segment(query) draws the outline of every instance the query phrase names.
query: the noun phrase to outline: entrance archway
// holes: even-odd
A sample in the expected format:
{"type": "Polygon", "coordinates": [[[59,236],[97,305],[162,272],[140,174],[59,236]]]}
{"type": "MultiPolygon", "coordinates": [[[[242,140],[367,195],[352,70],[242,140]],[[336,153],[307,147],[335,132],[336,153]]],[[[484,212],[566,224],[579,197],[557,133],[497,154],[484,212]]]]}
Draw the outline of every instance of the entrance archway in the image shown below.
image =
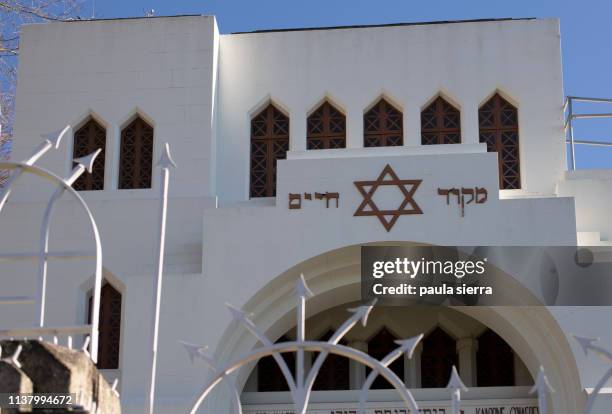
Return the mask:
{"type": "MultiPolygon", "coordinates": [[[[501,307],[455,307],[454,309],[471,317],[495,331],[521,358],[533,378],[537,377],[540,365],[544,367],[555,391],[551,398],[554,413],[576,413],[582,410],[585,400],[580,383],[578,369],[566,336],[546,307],[501,307]]],[[[279,337],[295,325],[295,299],[294,292],[295,282],[300,274],[304,274],[308,285],[315,295],[307,304],[307,318],[339,305],[358,301],[360,297],[360,246],[349,246],[323,254],[300,263],[273,279],[247,302],[243,310],[253,314],[253,321],[273,340],[279,337]]],[[[225,345],[216,350],[215,356],[218,361],[226,362],[247,352],[256,346],[256,341],[248,332],[234,322],[225,331],[220,342],[225,345]]],[[[246,367],[238,375],[239,388],[244,386],[252,367],[246,367]]],[[[513,283],[514,295],[528,294],[520,285],[513,283]]]]}

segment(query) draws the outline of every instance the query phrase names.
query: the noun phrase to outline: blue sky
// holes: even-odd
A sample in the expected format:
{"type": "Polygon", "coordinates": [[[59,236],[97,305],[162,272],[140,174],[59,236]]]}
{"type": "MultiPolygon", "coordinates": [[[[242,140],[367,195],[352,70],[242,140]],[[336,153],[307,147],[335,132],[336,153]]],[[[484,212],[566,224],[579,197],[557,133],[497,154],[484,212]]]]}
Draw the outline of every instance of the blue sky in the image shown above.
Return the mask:
{"type": "MultiPolygon", "coordinates": [[[[154,9],[156,15],[199,14],[213,14],[217,16],[219,27],[222,33],[263,29],[388,23],[510,17],[558,17],[561,21],[564,85],[566,95],[612,98],[612,25],[609,20],[612,13],[612,0],[513,0],[509,1],[489,0],[312,0],[304,1],[282,0],[95,0],[95,17],[101,18],[143,16],[145,10],[154,9]]],[[[612,119],[602,121],[579,121],[575,129],[577,138],[612,141],[612,119]]],[[[603,167],[612,168],[612,148],[587,148],[578,150],[578,167],[599,168],[603,167]]],[[[87,0],[82,12],[84,19],[92,16],[94,0],[87,0]]],[[[612,112],[612,104],[605,108],[583,106],[584,111],[612,112]]]]}

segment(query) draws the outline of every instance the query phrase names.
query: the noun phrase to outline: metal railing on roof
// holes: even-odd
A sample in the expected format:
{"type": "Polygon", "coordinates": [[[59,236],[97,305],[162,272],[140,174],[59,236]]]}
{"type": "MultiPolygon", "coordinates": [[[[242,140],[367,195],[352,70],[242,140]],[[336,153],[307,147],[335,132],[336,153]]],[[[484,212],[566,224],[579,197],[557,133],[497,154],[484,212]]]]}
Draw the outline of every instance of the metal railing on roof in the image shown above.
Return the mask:
{"type": "MultiPolygon", "coordinates": [[[[583,97],[567,96],[565,101],[564,108],[565,123],[564,125],[566,142],[569,146],[569,161],[568,170],[576,170],[576,157],[575,146],[579,145],[603,147],[612,147],[612,142],[608,142],[595,140],[577,139],[574,136],[574,121],[581,119],[593,119],[612,118],[612,112],[581,113],[576,113],[576,109],[574,105],[575,102],[591,103],[612,105],[612,101],[612,99],[602,98],[593,98],[583,97]]],[[[610,110],[612,111],[612,106],[610,106],[610,110]]]]}

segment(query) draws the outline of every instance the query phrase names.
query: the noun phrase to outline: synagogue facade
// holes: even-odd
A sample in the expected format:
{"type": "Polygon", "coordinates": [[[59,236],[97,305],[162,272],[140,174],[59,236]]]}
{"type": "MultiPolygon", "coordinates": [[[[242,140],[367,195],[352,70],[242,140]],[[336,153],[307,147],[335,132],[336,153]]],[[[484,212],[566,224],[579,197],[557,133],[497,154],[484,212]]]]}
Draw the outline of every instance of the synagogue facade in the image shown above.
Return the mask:
{"type": "MultiPolygon", "coordinates": [[[[294,286],[301,273],[315,296],[307,302],[306,338],[327,340],[360,302],[360,247],[373,245],[490,246],[609,246],[612,234],[608,213],[612,192],[610,170],[567,171],[559,20],[553,19],[510,19],[282,30],[221,34],[213,16],[181,16],[68,22],[25,26],[21,40],[13,161],[25,160],[41,142],[41,135],[71,124],[71,132],[59,146],[36,164],[67,177],[75,159],[102,148],[92,170],[72,185],[90,206],[100,229],[104,263],[98,365],[109,379],[118,378],[123,412],[142,412],[146,394],[154,292],[160,175],[155,165],[166,142],[178,167],[171,171],[156,399],[158,413],[186,412],[211,374],[202,362],[191,363],[179,341],[208,345],[208,353],[221,365],[251,351],[259,343],[226,309],[226,302],[245,311],[273,342],[296,339],[294,286]]],[[[611,307],[520,306],[378,307],[373,310],[366,326],[355,326],[342,343],[381,359],[403,338],[425,335],[411,359],[404,356],[389,366],[413,393],[424,412],[450,412],[447,385],[453,365],[470,391],[463,395],[464,413],[495,412],[537,413],[537,398],[529,392],[542,365],[551,383],[550,410],[556,414],[581,412],[589,393],[608,367],[585,353],[570,334],[601,338],[601,345],[612,346],[611,307]]],[[[91,261],[55,261],[50,264],[46,316],[51,325],[76,325],[89,321],[93,283],[91,261]]],[[[27,177],[15,189],[0,219],[0,251],[37,250],[40,216],[53,189],[35,177],[27,177]]],[[[273,358],[266,358],[242,368],[231,377],[240,391],[245,414],[292,412],[290,392],[273,358]]],[[[314,386],[311,408],[317,413],[355,413],[355,400],[369,370],[356,362],[335,355],[326,361],[314,386]]],[[[49,248],[80,250],[92,248],[74,200],[60,200],[54,214],[49,248]]],[[[36,262],[0,263],[2,293],[21,296],[36,288],[36,262]]],[[[380,377],[370,391],[372,414],[402,407],[389,385],[380,377]]],[[[24,306],[17,311],[0,308],[0,328],[34,325],[37,308],[24,306]]],[[[220,385],[200,412],[232,413],[228,391],[220,385]]],[[[603,393],[593,412],[604,413],[612,398],[603,393]]],[[[525,295],[519,283],[511,295],[525,295]]],[[[286,354],[289,367],[296,361],[286,354]]]]}

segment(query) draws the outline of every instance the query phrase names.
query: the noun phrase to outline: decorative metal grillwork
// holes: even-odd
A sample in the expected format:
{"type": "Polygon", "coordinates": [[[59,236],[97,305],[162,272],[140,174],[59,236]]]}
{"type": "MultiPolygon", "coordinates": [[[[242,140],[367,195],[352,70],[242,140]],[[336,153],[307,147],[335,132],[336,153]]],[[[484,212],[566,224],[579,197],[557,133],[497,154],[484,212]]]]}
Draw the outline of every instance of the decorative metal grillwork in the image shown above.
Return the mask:
{"type": "MultiPolygon", "coordinates": [[[[313,386],[313,390],[318,391],[323,390],[346,390],[350,389],[350,383],[349,379],[350,375],[350,360],[342,356],[330,354],[322,365],[313,386]]],[[[330,330],[319,338],[319,341],[327,341],[333,336],[334,332],[330,330]]],[[[312,353],[312,363],[314,363],[320,353],[312,353]]],[[[344,339],[338,342],[341,345],[347,346],[348,344],[344,339]]]]}
{"type": "Polygon", "coordinates": [[[120,165],[119,172],[119,189],[136,189],[151,188],[152,176],[153,148],[153,140],[154,132],[153,128],[140,117],[136,117],[132,122],[121,131],[120,165]]]}
{"type": "Polygon", "coordinates": [[[364,118],[364,147],[374,147],[397,146],[403,145],[403,127],[402,112],[395,108],[382,97],[372,108],[365,113],[364,118]]]}
{"type": "Polygon", "coordinates": [[[514,373],[514,355],[512,350],[508,344],[492,330],[488,329],[478,338],[478,347],[476,359],[477,367],[477,382],[479,387],[502,386],[515,386],[514,373]]]}
{"type": "MultiPolygon", "coordinates": [[[[120,335],[121,329],[121,314],[122,298],[121,293],[114,288],[110,283],[105,283],[101,291],[99,329],[98,369],[117,369],[119,365],[120,335]]],[[[89,301],[88,323],[91,323],[91,315],[92,299],[90,296],[89,301]]]]}
{"type": "MultiPolygon", "coordinates": [[[[193,404],[189,413],[196,414],[215,386],[223,381],[230,392],[234,413],[243,413],[240,395],[235,382],[227,379],[234,373],[260,359],[270,357],[277,363],[282,375],[287,383],[292,400],[295,414],[306,414],[313,386],[327,358],[334,355],[350,359],[366,366],[370,371],[359,393],[358,409],[349,411],[361,414],[365,414],[368,393],[377,377],[382,376],[400,396],[404,407],[401,411],[417,413],[420,411],[414,397],[395,372],[389,368],[395,361],[405,356],[411,360],[416,347],[423,338],[421,334],[409,339],[395,341],[396,346],[380,360],[360,351],[341,344],[346,334],[360,321],[365,328],[369,316],[375,304],[364,305],[348,310],[353,314],[325,341],[311,341],[305,339],[305,331],[306,300],[313,296],[302,275],[296,284],[297,302],[297,312],[296,340],[273,344],[263,331],[252,321],[247,313],[227,304],[234,320],[248,330],[261,345],[255,348],[245,355],[222,366],[217,365],[219,361],[207,354],[208,347],[181,341],[192,363],[197,358],[203,360],[212,374],[193,404]],[[290,368],[282,355],[289,353],[295,354],[295,372],[290,368]],[[307,369],[304,357],[306,352],[316,353],[312,366],[307,369]]],[[[451,414],[461,414],[461,392],[467,390],[453,364],[448,373],[449,378],[447,387],[451,395],[451,414]]],[[[547,397],[553,391],[542,367],[531,393],[538,393],[539,414],[547,414],[547,397]]],[[[585,338],[576,338],[590,345],[593,340],[585,338]]],[[[439,338],[438,328],[429,337],[439,338]]],[[[608,354],[607,358],[612,361],[612,354],[608,354]]],[[[609,377],[604,377],[602,387],[609,377]]],[[[600,350],[591,346],[592,350],[600,350]]]]}
{"type": "MultiPolygon", "coordinates": [[[[48,171],[33,164],[52,148],[57,149],[63,137],[72,130],[69,125],[60,132],[47,135],[44,141],[30,157],[19,163],[9,162],[0,162],[0,169],[7,169],[13,171],[6,185],[0,192],[0,213],[5,205],[16,181],[25,173],[35,174],[58,185],[56,191],[51,195],[43,215],[38,252],[14,253],[0,253],[1,261],[20,261],[26,258],[39,259],[39,274],[38,293],[36,297],[12,296],[0,297],[0,304],[9,305],[38,304],[39,326],[19,329],[0,330],[0,337],[39,338],[52,335],[54,344],[58,344],[58,335],[67,335],[67,347],[72,348],[74,335],[90,334],[85,337],[81,350],[91,356],[94,363],[98,362],[99,338],[99,322],[110,328],[110,334],[102,334],[108,341],[106,347],[110,359],[101,363],[117,366],[121,306],[121,295],[108,284],[102,290],[102,249],[97,225],[89,208],[80,195],[71,186],[86,170],[91,173],[95,160],[102,150],[99,149],[85,157],[74,160],[76,164],[68,177],[63,179],[48,171]],[[66,327],[49,327],[45,325],[45,320],[48,267],[50,259],[79,260],[89,258],[95,258],[94,286],[89,306],[89,318],[92,324],[66,327]],[[51,220],[56,201],[62,197],[65,193],[71,195],[86,214],[92,231],[95,244],[95,251],[72,251],[50,252],[49,247],[51,220]],[[104,295],[103,315],[100,314],[103,291],[104,295]]],[[[156,368],[163,269],[168,196],[169,170],[171,166],[176,166],[170,155],[168,143],[162,147],[162,154],[157,165],[161,168],[160,185],[159,238],[156,265],[155,309],[151,339],[151,372],[145,413],[153,414],[156,374],[156,368]]],[[[21,351],[19,347],[10,359],[10,364],[20,367],[19,356],[21,351]]],[[[116,393],[117,380],[110,389],[116,393]]],[[[96,412],[95,406],[86,410],[96,412]]],[[[2,350],[0,346],[0,358],[2,358],[2,350]]]]}
{"type": "MultiPolygon", "coordinates": [[[[212,371],[213,375],[200,393],[192,407],[190,413],[195,414],[214,387],[224,379],[240,368],[264,357],[271,356],[278,365],[291,393],[296,414],[306,414],[312,388],[320,370],[328,356],[336,355],[354,360],[372,369],[360,391],[359,413],[365,413],[364,405],[370,386],[379,374],[383,376],[399,394],[407,409],[415,413],[419,411],[416,401],[403,382],[388,366],[405,354],[410,358],[422,335],[396,342],[397,346],[380,361],[362,352],[340,344],[344,336],[360,321],[364,327],[374,304],[360,306],[349,311],[353,314],[332,334],[328,341],[310,341],[305,339],[306,300],[313,295],[306,285],[303,276],[298,281],[296,288],[297,298],[297,337],[295,341],[273,344],[269,339],[249,318],[245,312],[228,305],[234,319],[242,324],[262,345],[241,358],[221,367],[217,366],[216,361],[205,353],[207,347],[182,342],[189,354],[191,360],[197,357],[203,359],[212,371]],[[288,352],[296,354],[295,375],[289,368],[286,361],[281,355],[288,352]],[[307,371],[304,358],[306,352],[314,352],[318,353],[311,367],[307,371]]],[[[239,393],[235,384],[225,383],[231,389],[234,412],[241,413],[242,409],[239,393]]]]}
{"type": "Polygon", "coordinates": [[[36,304],[38,309],[38,326],[33,328],[0,330],[0,337],[38,338],[47,335],[53,335],[56,344],[58,335],[67,335],[68,348],[72,346],[72,335],[89,333],[82,348],[85,352],[91,343],[91,359],[97,363],[98,339],[98,329],[102,274],[102,249],[98,229],[91,211],[83,199],[71,186],[86,170],[91,172],[96,158],[102,150],[98,149],[91,154],[74,160],[77,164],[66,178],[62,178],[34,164],[51,149],[57,149],[62,139],[73,130],[68,126],[61,131],[46,135],[43,142],[34,151],[30,157],[19,163],[11,162],[0,162],[0,169],[7,169],[13,172],[0,194],[0,213],[12,192],[15,182],[21,178],[24,173],[33,174],[55,183],[57,187],[50,197],[43,214],[40,230],[39,248],[37,252],[14,253],[0,253],[5,261],[19,261],[25,258],[38,259],[38,274],[37,293],[35,297],[0,297],[0,304],[14,305],[27,304],[36,304]],[[49,327],[45,322],[49,260],[60,259],[65,260],[79,260],[93,258],[95,263],[92,314],[92,324],[67,327],[49,327]],[[56,203],[66,193],[73,197],[87,216],[95,246],[95,250],[51,252],[49,248],[51,221],[56,203]]]}
{"type": "Polygon", "coordinates": [[[446,144],[457,144],[461,143],[460,119],[460,111],[453,106],[441,97],[438,97],[421,112],[421,141],[422,145],[446,144]]]}
{"type": "MultiPolygon", "coordinates": [[[[257,368],[257,384],[258,392],[288,391],[289,388],[280,368],[272,356],[262,358],[258,363],[257,368]]],[[[284,353],[282,356],[292,374],[295,375],[295,355],[292,353],[284,353]]],[[[288,337],[283,336],[276,342],[279,343],[291,341],[288,337]]]]}
{"type": "MultiPolygon", "coordinates": [[[[588,398],[583,411],[584,414],[590,414],[595,406],[595,402],[604,387],[608,382],[612,376],[612,352],[595,343],[599,341],[599,338],[582,337],[582,336],[573,335],[576,340],[584,351],[585,355],[594,355],[598,357],[598,364],[603,362],[609,367],[593,389],[588,398]]],[[[548,387],[551,391],[552,389],[545,376],[541,380],[540,375],[536,383],[536,387],[539,383],[543,384],[542,387],[548,387]]],[[[542,399],[541,393],[538,393],[539,400],[547,398],[545,394],[542,399]]],[[[540,407],[545,403],[546,402],[540,402],[540,407]]],[[[543,370],[539,373],[543,376],[543,370]]],[[[543,412],[540,408],[540,414],[543,412]]]]}
{"type": "Polygon", "coordinates": [[[328,102],[325,102],[307,118],[307,150],[316,149],[346,148],[346,116],[328,102]]]}
{"type": "MultiPolygon", "coordinates": [[[[397,344],[395,342],[398,338],[387,329],[384,326],[368,343],[368,354],[376,359],[382,359],[396,348],[397,348],[397,344]]],[[[399,358],[389,365],[389,367],[399,378],[404,378],[404,358],[399,358]]],[[[389,389],[393,387],[382,377],[378,376],[371,385],[371,389],[389,389]]]]}
{"type": "Polygon", "coordinates": [[[73,184],[73,188],[78,191],[104,190],[105,160],[106,136],[106,129],[91,117],[74,135],[73,154],[73,158],[80,158],[92,153],[98,149],[102,150],[96,159],[91,173],[85,173],[73,184]]]}
{"type": "Polygon", "coordinates": [[[423,341],[423,350],[421,356],[421,384],[423,388],[432,388],[445,387],[452,370],[452,366],[458,366],[458,359],[455,340],[440,328],[436,327],[423,341]]]}
{"type": "Polygon", "coordinates": [[[286,154],[289,149],[289,118],[279,111],[274,105],[270,104],[251,120],[251,155],[250,178],[250,196],[254,198],[257,197],[274,197],[276,194],[276,172],[277,160],[286,158],[286,154]]]}
{"type": "Polygon", "coordinates": [[[498,152],[500,189],[521,189],[520,168],[519,141],[518,122],[518,114],[517,109],[498,94],[495,94],[492,98],[483,105],[479,110],[479,120],[480,142],[486,143],[488,152],[498,152]]]}

